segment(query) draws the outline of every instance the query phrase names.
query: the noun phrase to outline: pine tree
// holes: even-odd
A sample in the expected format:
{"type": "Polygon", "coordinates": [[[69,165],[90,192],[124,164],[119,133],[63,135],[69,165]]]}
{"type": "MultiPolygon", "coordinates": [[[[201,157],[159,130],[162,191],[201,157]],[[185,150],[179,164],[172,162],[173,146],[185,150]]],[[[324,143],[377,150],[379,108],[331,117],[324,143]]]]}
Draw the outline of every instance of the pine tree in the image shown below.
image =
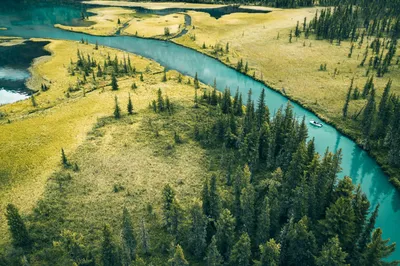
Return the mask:
{"type": "Polygon", "coordinates": [[[148,231],[146,227],[144,217],[143,219],[142,217],[140,226],[141,240],[142,248],[144,253],[146,254],[150,254],[150,242],[149,235],[148,231]]]}
{"type": "Polygon", "coordinates": [[[248,184],[247,186],[243,188],[241,194],[240,198],[241,212],[240,217],[242,229],[243,232],[247,232],[249,236],[253,236],[255,225],[255,191],[252,185],[248,184]]]}
{"type": "MultiPolygon", "coordinates": [[[[375,266],[385,265],[386,263],[383,259],[387,258],[388,257],[394,252],[396,244],[394,243],[388,245],[388,244],[390,240],[383,240],[382,237],[382,231],[379,227],[373,232],[371,241],[368,245],[366,251],[363,255],[364,255],[364,265],[368,265],[375,266]]],[[[395,265],[399,263],[399,261],[393,261],[391,265],[395,265]]]]}
{"type": "Polygon", "coordinates": [[[117,249],[112,239],[111,233],[110,229],[108,225],[103,226],[103,232],[102,253],[102,261],[104,266],[119,266],[121,265],[119,255],[117,251],[117,249]]]}
{"type": "Polygon", "coordinates": [[[121,116],[121,112],[120,108],[118,104],[118,99],[116,95],[115,97],[115,102],[114,113],[114,117],[115,119],[119,119],[121,116]]]}
{"type": "Polygon", "coordinates": [[[256,245],[258,246],[262,244],[266,243],[269,238],[270,228],[270,213],[269,198],[266,196],[261,206],[260,212],[258,216],[257,222],[256,241],[256,245]]]}
{"type": "Polygon", "coordinates": [[[133,227],[130,214],[129,213],[125,206],[123,210],[122,223],[122,239],[123,249],[125,261],[126,261],[128,265],[134,259],[136,255],[136,249],[137,243],[136,239],[134,235],[133,227]]]}
{"type": "Polygon", "coordinates": [[[63,148],[61,150],[61,162],[64,168],[68,168],[70,165],[70,164],[67,158],[63,148]]]}
{"type": "Polygon", "coordinates": [[[197,72],[196,72],[194,80],[194,86],[196,90],[199,89],[200,86],[199,83],[197,72]]]}
{"type": "Polygon", "coordinates": [[[321,229],[322,234],[329,239],[333,237],[338,236],[341,244],[345,251],[349,249],[353,244],[354,240],[355,226],[355,221],[356,219],[350,198],[341,197],[327,209],[325,219],[320,221],[321,229]]]}
{"type": "Polygon", "coordinates": [[[267,107],[265,103],[265,89],[263,88],[261,92],[260,96],[258,100],[256,112],[257,125],[258,129],[262,129],[260,128],[265,125],[263,124],[268,121],[269,123],[269,113],[267,107]]]}
{"type": "Polygon", "coordinates": [[[203,213],[201,204],[196,201],[190,210],[190,214],[191,218],[189,227],[188,240],[189,246],[191,251],[195,257],[200,258],[202,257],[206,247],[206,234],[207,218],[203,213]]]}
{"type": "Polygon", "coordinates": [[[163,75],[162,82],[166,82],[167,80],[166,70],[164,69],[163,75]]]}
{"type": "Polygon", "coordinates": [[[316,258],[316,265],[319,266],[349,266],[346,262],[347,253],[342,251],[342,249],[340,246],[339,240],[337,236],[334,237],[330,239],[329,239],[328,243],[324,245],[321,252],[319,257],[316,258]]]}
{"type": "Polygon", "coordinates": [[[14,247],[19,248],[28,249],[32,246],[32,241],[24,222],[21,217],[17,208],[12,204],[8,204],[6,208],[6,214],[5,214],[11,235],[14,247]]]}
{"type": "Polygon", "coordinates": [[[382,95],[381,100],[379,104],[377,116],[378,116],[378,120],[376,132],[376,136],[379,138],[383,138],[386,137],[387,131],[387,126],[390,122],[391,118],[391,107],[389,102],[390,100],[390,92],[392,81],[393,80],[389,80],[385,87],[384,92],[382,95]]]}
{"type": "Polygon", "coordinates": [[[131,100],[130,93],[129,94],[128,99],[127,110],[129,115],[132,115],[133,113],[133,105],[131,100]]]}
{"type": "Polygon", "coordinates": [[[251,247],[250,238],[247,233],[243,233],[240,237],[236,244],[234,246],[232,250],[232,253],[230,257],[230,263],[231,265],[240,266],[250,266],[251,260],[251,247]]]}
{"type": "Polygon", "coordinates": [[[309,230],[307,217],[305,216],[297,223],[290,222],[288,228],[286,236],[282,237],[282,242],[287,244],[282,244],[281,256],[282,256],[284,265],[293,265],[306,266],[314,264],[314,257],[316,253],[316,240],[314,234],[309,230]]]}
{"type": "Polygon", "coordinates": [[[157,111],[160,112],[164,111],[165,107],[165,103],[163,97],[162,98],[162,93],[161,89],[158,89],[157,94],[157,111]]]}
{"type": "Polygon", "coordinates": [[[273,238],[264,244],[259,246],[261,255],[260,257],[260,261],[259,266],[279,266],[280,250],[280,245],[281,244],[277,243],[273,238]]]}
{"type": "Polygon", "coordinates": [[[171,266],[180,266],[189,265],[189,264],[185,258],[184,255],[182,247],[178,244],[175,249],[175,252],[172,258],[169,260],[168,261],[171,266]]]}
{"type": "Polygon", "coordinates": [[[220,214],[221,208],[221,201],[220,196],[218,192],[217,181],[217,177],[214,173],[211,177],[210,183],[209,202],[209,217],[215,220],[215,222],[218,218],[220,214]]]}
{"type": "Polygon", "coordinates": [[[372,132],[374,124],[375,118],[376,107],[375,96],[375,89],[373,88],[372,87],[368,101],[363,113],[362,126],[363,134],[364,138],[368,141],[372,132]]]}
{"type": "Polygon", "coordinates": [[[116,78],[115,74],[112,75],[111,86],[113,91],[115,91],[119,89],[118,83],[116,78]]]}
{"type": "Polygon", "coordinates": [[[98,41],[96,41],[95,48],[95,50],[98,50],[99,46],[98,48],[98,41]]]}
{"type": "Polygon", "coordinates": [[[223,265],[223,259],[221,255],[218,250],[217,245],[217,241],[215,236],[213,236],[209,245],[207,249],[206,256],[204,259],[206,261],[206,265],[209,266],[219,266],[223,265]]]}
{"type": "Polygon", "coordinates": [[[349,101],[350,103],[351,96],[353,85],[354,77],[351,81],[351,85],[350,86],[347,94],[345,103],[342,112],[343,110],[343,118],[346,118],[348,113],[349,101]]]}
{"type": "Polygon", "coordinates": [[[31,102],[33,107],[37,107],[37,103],[34,95],[32,93],[31,98],[31,102]]]}
{"type": "Polygon", "coordinates": [[[217,222],[217,228],[216,237],[218,248],[218,249],[224,257],[226,261],[230,256],[231,250],[234,243],[235,231],[235,226],[236,222],[234,217],[233,217],[228,209],[223,209],[217,222]]]}

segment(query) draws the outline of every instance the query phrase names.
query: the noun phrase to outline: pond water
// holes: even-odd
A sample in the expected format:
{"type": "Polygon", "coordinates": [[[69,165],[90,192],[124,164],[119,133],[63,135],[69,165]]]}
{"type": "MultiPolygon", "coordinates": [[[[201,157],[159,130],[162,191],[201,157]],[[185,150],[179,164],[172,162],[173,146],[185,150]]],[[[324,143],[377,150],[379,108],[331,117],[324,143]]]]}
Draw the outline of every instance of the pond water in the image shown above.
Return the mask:
{"type": "Polygon", "coordinates": [[[0,46],[0,105],[25,99],[32,93],[25,85],[26,80],[30,77],[30,73],[28,70],[34,58],[51,54],[42,48],[50,42],[39,42],[25,41],[25,42],[17,45],[7,46],[0,46]]]}
{"type": "MultiPolygon", "coordinates": [[[[200,81],[211,85],[216,77],[218,90],[222,90],[226,87],[233,89],[238,88],[245,95],[251,87],[254,99],[258,97],[264,85],[228,67],[216,60],[193,50],[175,44],[170,42],[124,36],[106,37],[101,37],[65,31],[53,27],[54,20],[48,23],[35,23],[41,20],[33,7],[29,12],[34,20],[27,20],[23,23],[14,24],[12,19],[0,13],[0,26],[6,26],[8,31],[0,31],[0,35],[17,36],[26,38],[35,37],[72,40],[78,41],[85,38],[91,43],[97,42],[102,45],[120,49],[153,59],[168,69],[173,69],[192,77],[197,73],[200,81]]],[[[315,137],[316,150],[322,154],[328,146],[332,152],[342,148],[343,157],[341,178],[346,175],[351,176],[354,183],[360,184],[371,203],[372,208],[380,204],[379,216],[375,226],[383,228],[383,237],[400,244],[400,231],[398,227],[400,220],[400,195],[390,183],[380,168],[372,158],[352,141],[340,133],[334,128],[328,125],[321,128],[309,127],[309,138],[315,137]]],[[[272,114],[289,100],[271,89],[266,90],[266,102],[272,114]]],[[[320,121],[315,115],[293,102],[294,111],[300,120],[304,115],[306,119],[320,121]]],[[[392,255],[390,259],[400,259],[400,247],[392,255]]],[[[14,18],[19,22],[19,18],[14,18]]]]}

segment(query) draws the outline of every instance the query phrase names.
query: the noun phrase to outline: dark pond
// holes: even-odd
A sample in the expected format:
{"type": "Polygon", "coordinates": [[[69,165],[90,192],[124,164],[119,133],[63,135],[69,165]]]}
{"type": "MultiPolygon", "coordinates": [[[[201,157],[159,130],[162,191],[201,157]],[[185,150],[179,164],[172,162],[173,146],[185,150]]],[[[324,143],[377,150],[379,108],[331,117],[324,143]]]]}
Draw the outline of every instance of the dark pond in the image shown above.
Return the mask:
{"type": "Polygon", "coordinates": [[[50,55],[50,53],[42,48],[50,42],[37,42],[27,41],[21,44],[10,46],[0,46],[0,105],[5,103],[14,102],[28,97],[32,93],[25,85],[26,80],[30,77],[29,68],[33,59],[45,55],[50,55]]]}

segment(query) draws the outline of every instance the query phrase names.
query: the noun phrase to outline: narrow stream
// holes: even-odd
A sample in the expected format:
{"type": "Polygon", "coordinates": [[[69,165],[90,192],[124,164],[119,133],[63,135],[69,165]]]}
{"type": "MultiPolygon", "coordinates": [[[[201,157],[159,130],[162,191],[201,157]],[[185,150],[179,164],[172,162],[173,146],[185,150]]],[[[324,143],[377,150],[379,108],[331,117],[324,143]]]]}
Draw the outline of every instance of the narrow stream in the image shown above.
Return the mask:
{"type": "MultiPolygon", "coordinates": [[[[46,23],[37,23],[33,20],[26,20],[27,14],[24,14],[25,18],[22,22],[16,14],[14,14],[14,21],[10,19],[10,15],[0,13],[0,26],[7,27],[8,31],[0,31],[0,36],[19,36],[25,38],[39,37],[56,39],[75,40],[87,39],[91,43],[97,42],[101,45],[119,49],[153,59],[168,69],[173,69],[192,77],[197,73],[200,81],[210,85],[216,77],[218,90],[223,90],[226,86],[234,90],[238,87],[240,91],[245,96],[251,87],[253,94],[253,98],[257,99],[264,85],[230,68],[216,60],[191,49],[180,46],[170,42],[124,36],[106,37],[100,37],[65,31],[53,27],[54,21],[46,23]]],[[[335,128],[325,124],[322,128],[309,127],[309,138],[315,138],[316,151],[323,154],[328,145],[331,151],[342,149],[343,157],[341,178],[346,175],[351,176],[354,183],[360,184],[367,196],[373,209],[379,202],[380,206],[379,216],[375,226],[383,228],[383,237],[400,244],[400,231],[398,227],[400,220],[400,193],[396,191],[375,161],[370,157],[351,140],[338,132],[335,128]]],[[[271,113],[287,103],[288,99],[271,89],[267,89],[266,101],[271,113]]],[[[299,119],[305,116],[307,120],[319,120],[315,115],[293,102],[294,111],[299,119]]],[[[400,259],[400,248],[397,248],[396,252],[389,259],[400,259]]],[[[37,20],[34,9],[24,11],[24,12],[37,20]]]]}

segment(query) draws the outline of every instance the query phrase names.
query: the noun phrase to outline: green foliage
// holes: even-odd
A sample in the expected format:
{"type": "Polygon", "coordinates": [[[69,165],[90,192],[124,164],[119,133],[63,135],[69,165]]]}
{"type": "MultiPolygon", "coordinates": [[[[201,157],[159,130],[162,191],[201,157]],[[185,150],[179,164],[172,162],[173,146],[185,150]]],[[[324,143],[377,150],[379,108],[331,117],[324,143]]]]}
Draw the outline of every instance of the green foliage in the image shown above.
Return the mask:
{"type": "Polygon", "coordinates": [[[272,237],[269,241],[264,244],[259,246],[261,254],[260,259],[260,260],[257,264],[257,265],[262,266],[266,265],[273,266],[277,266],[279,265],[280,253],[280,244],[275,241],[272,237]]]}
{"type": "Polygon", "coordinates": [[[188,237],[188,241],[190,249],[194,256],[198,258],[202,258],[207,245],[206,240],[206,235],[207,219],[205,215],[203,214],[202,207],[200,202],[195,202],[190,210],[190,214],[191,218],[190,221],[188,237]]]}
{"type": "Polygon", "coordinates": [[[232,253],[230,257],[230,263],[231,265],[244,266],[250,266],[251,264],[251,246],[250,239],[247,233],[243,233],[240,237],[236,244],[234,246],[232,250],[232,253]]]}
{"type": "Polygon", "coordinates": [[[185,258],[184,255],[182,247],[178,244],[176,247],[175,252],[172,258],[169,260],[168,261],[171,266],[180,266],[189,265],[189,264],[185,258]]]}
{"type": "Polygon", "coordinates": [[[115,75],[114,74],[112,75],[111,84],[112,90],[115,91],[119,89],[118,83],[115,75]]]}
{"type": "Polygon", "coordinates": [[[121,110],[118,103],[118,99],[116,95],[115,98],[115,104],[114,111],[113,115],[114,113],[114,118],[116,119],[120,119],[121,117],[121,110]]]}
{"type": "Polygon", "coordinates": [[[209,266],[221,266],[223,262],[223,259],[221,255],[218,250],[217,245],[217,241],[215,236],[213,236],[209,245],[207,249],[206,256],[204,259],[206,261],[206,265],[209,266]]]}
{"type": "Polygon", "coordinates": [[[112,239],[112,237],[110,229],[108,225],[103,226],[103,231],[102,252],[102,261],[104,266],[119,266],[122,264],[121,263],[117,248],[114,243],[112,239]]]}
{"type": "Polygon", "coordinates": [[[132,115],[133,113],[133,106],[132,101],[129,93],[128,99],[127,110],[129,115],[132,115]]]}
{"type": "Polygon", "coordinates": [[[123,211],[122,220],[122,231],[121,233],[123,250],[123,258],[125,262],[129,262],[127,264],[133,260],[136,256],[136,250],[137,242],[135,237],[133,228],[132,219],[127,209],[124,207],[123,211]]]}
{"type": "Polygon", "coordinates": [[[337,236],[334,237],[328,240],[328,243],[324,245],[321,252],[319,257],[316,258],[316,265],[319,266],[347,266],[346,259],[347,255],[346,252],[343,252],[341,247],[340,246],[339,240],[337,236]]]}
{"type": "Polygon", "coordinates": [[[32,245],[32,241],[24,222],[22,218],[19,213],[18,209],[12,204],[8,204],[6,208],[6,214],[7,222],[12,238],[12,242],[15,248],[21,248],[26,250],[30,249],[31,245],[32,245]]]}

